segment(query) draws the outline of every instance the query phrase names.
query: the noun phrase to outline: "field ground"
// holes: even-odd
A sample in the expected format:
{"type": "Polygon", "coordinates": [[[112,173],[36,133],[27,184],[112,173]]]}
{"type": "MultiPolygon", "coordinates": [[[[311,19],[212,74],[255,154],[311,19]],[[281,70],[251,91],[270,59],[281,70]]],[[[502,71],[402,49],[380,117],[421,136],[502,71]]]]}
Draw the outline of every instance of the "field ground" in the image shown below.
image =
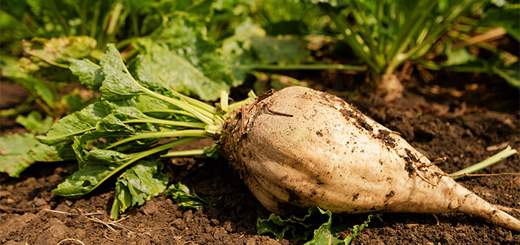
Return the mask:
{"type": "MultiPolygon", "coordinates": [[[[113,183],[107,183],[89,195],[76,200],[68,200],[52,194],[51,190],[65,178],[74,163],[39,163],[32,166],[18,178],[10,178],[2,173],[0,188],[0,244],[237,244],[302,244],[287,238],[279,242],[268,236],[256,235],[256,220],[270,215],[253,196],[239,178],[227,165],[226,161],[200,158],[183,158],[165,161],[164,171],[168,173],[172,182],[180,181],[205,198],[222,197],[215,207],[194,210],[181,208],[170,199],[160,196],[153,198],[141,207],[131,209],[118,221],[110,220],[108,216],[113,198],[113,183]]],[[[368,115],[389,128],[398,132],[415,147],[431,159],[447,157],[447,161],[440,163],[439,167],[449,173],[483,160],[509,145],[520,150],[519,93],[504,82],[479,78],[476,84],[472,76],[439,75],[434,83],[419,82],[416,78],[405,82],[406,90],[403,98],[389,104],[369,93],[365,85],[352,86],[337,81],[348,80],[344,74],[325,75],[331,81],[313,85],[335,91],[368,115]]],[[[518,244],[520,234],[497,226],[480,218],[462,214],[384,214],[379,219],[375,219],[352,243],[359,244],[518,244]]],[[[520,209],[520,177],[510,176],[464,178],[459,182],[491,203],[520,209]]],[[[28,95],[7,82],[2,82],[1,108],[8,108],[22,101],[28,95]]],[[[520,172],[519,157],[516,155],[484,171],[486,173],[520,172]]],[[[351,227],[364,221],[367,215],[336,215],[332,217],[351,227]]],[[[2,133],[21,131],[12,120],[1,119],[2,133]]],[[[322,77],[323,73],[309,74],[310,78],[322,77]]],[[[350,234],[350,229],[339,234],[344,236],[350,234]]],[[[519,219],[520,214],[513,214],[519,219]]]]}

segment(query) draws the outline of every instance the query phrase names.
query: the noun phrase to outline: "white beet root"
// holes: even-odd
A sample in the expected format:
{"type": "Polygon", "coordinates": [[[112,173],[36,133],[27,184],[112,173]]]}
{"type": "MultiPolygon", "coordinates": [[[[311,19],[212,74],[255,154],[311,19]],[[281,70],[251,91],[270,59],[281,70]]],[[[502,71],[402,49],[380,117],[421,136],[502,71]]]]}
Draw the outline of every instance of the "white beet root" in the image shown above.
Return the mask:
{"type": "Polygon", "coordinates": [[[290,87],[269,95],[261,96],[249,106],[239,110],[229,118],[220,141],[224,153],[229,157],[232,167],[236,169],[257,199],[269,210],[276,213],[286,213],[292,204],[301,207],[317,206],[334,212],[353,213],[376,212],[395,212],[436,213],[459,212],[480,216],[497,224],[520,232],[520,221],[487,202],[449,177],[396,133],[379,124],[336,96],[302,87],[290,87]]]}

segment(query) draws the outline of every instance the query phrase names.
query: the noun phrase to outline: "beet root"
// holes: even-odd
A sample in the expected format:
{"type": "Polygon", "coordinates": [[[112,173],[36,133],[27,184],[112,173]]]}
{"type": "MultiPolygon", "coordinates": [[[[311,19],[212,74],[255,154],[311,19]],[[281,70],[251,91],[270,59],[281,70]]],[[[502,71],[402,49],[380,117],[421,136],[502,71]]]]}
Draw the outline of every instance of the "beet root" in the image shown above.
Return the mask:
{"type": "Polygon", "coordinates": [[[396,133],[379,124],[336,96],[302,87],[290,87],[268,95],[260,96],[253,103],[238,110],[228,118],[219,143],[223,152],[229,159],[232,167],[237,170],[255,197],[269,210],[276,213],[288,213],[292,204],[304,208],[316,206],[335,212],[344,213],[388,212],[436,213],[459,212],[480,216],[497,224],[520,232],[520,221],[487,202],[456,182],[396,133]]]}

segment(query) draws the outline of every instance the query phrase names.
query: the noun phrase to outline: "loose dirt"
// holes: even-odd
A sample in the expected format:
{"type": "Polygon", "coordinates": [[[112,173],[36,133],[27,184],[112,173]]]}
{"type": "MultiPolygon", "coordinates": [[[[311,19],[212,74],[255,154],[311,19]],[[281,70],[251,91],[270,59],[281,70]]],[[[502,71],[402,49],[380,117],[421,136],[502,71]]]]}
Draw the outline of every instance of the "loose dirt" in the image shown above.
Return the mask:
{"type": "MultiPolygon", "coordinates": [[[[205,198],[222,197],[215,207],[194,210],[182,208],[162,195],[152,198],[143,206],[131,209],[118,221],[111,220],[108,216],[113,198],[113,183],[106,183],[89,195],[76,200],[68,200],[52,194],[52,189],[69,175],[74,163],[39,163],[32,166],[18,178],[10,178],[2,173],[0,177],[0,244],[248,244],[303,244],[290,238],[278,241],[268,236],[256,235],[256,222],[258,218],[266,218],[270,215],[250,193],[238,176],[227,165],[226,161],[201,158],[165,159],[165,170],[173,184],[180,181],[205,198]]],[[[359,110],[391,129],[398,132],[415,147],[431,159],[446,157],[438,166],[449,173],[476,163],[496,153],[509,145],[520,150],[520,110],[518,90],[513,89],[503,82],[490,80],[476,84],[471,80],[444,81],[442,76],[438,78],[440,82],[430,84],[414,80],[405,82],[406,90],[403,98],[391,103],[385,103],[382,99],[364,91],[363,86],[354,88],[339,84],[343,76],[335,74],[334,80],[313,85],[325,86],[357,106],[359,110]]],[[[497,226],[480,218],[462,214],[385,214],[374,220],[351,244],[519,244],[520,234],[497,226]]],[[[520,209],[520,177],[510,176],[464,178],[458,181],[491,203],[520,209]]],[[[519,156],[515,155],[481,172],[486,173],[520,173],[519,156]]],[[[362,223],[367,215],[348,215],[334,214],[333,218],[349,227],[362,223]]],[[[3,124],[2,133],[10,131],[9,124],[3,124]]],[[[342,236],[350,235],[350,228],[338,234],[342,236]]],[[[17,94],[3,94],[2,100],[17,94]]],[[[516,212],[515,217],[520,218],[520,214],[516,212]]]]}

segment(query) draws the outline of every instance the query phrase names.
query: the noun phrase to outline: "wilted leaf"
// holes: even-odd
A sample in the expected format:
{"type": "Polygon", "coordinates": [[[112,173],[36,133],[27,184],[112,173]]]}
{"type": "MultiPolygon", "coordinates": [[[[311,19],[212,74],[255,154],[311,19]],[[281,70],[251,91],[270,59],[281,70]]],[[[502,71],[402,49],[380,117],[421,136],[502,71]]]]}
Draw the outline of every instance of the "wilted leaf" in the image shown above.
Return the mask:
{"type": "Polygon", "coordinates": [[[75,58],[77,59],[89,56],[96,46],[96,40],[87,36],[72,36],[70,37],[63,37],[47,39],[41,38],[34,38],[30,41],[23,41],[23,48],[25,53],[35,57],[52,65],[59,64],[67,65],[66,64],[70,58],[75,58]]]}

